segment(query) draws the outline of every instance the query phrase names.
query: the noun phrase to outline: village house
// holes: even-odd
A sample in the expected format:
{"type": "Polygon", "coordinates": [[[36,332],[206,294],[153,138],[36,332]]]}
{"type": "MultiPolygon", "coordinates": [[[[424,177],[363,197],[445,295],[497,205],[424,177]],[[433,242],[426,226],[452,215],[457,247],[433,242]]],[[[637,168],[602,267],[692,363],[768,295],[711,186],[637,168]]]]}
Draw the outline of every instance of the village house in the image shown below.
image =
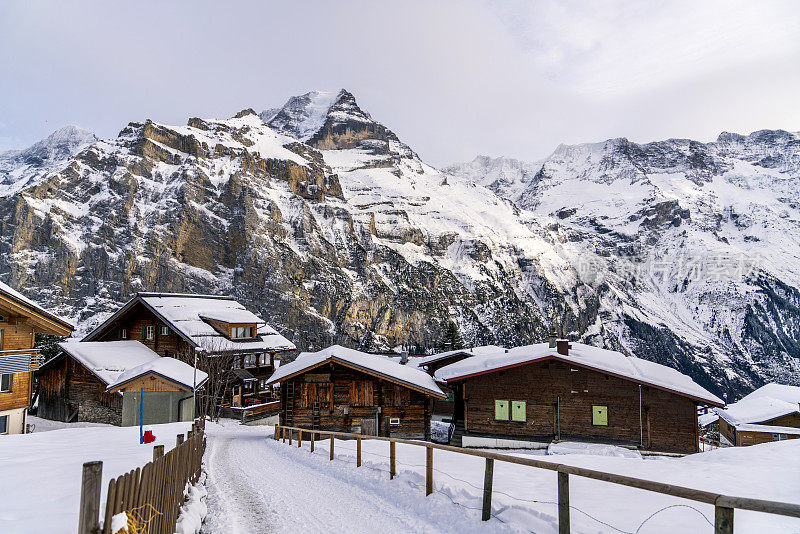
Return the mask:
{"type": "Polygon", "coordinates": [[[414,367],[401,364],[383,356],[366,353],[336,345],[317,352],[300,354],[295,361],[284,365],[269,379],[269,383],[281,382],[281,424],[316,430],[327,430],[418,439],[427,439],[430,434],[430,415],[433,400],[446,397],[430,375],[414,367]]]}
{"type": "Polygon", "coordinates": [[[38,415],[44,418],[69,422],[83,421],[129,426],[138,424],[142,410],[142,424],[155,424],[182,421],[190,421],[194,418],[193,391],[202,389],[209,376],[176,358],[160,356],[142,343],[134,340],[103,342],[67,342],[59,344],[63,352],[44,364],[39,371],[39,394],[38,415]]]}
{"type": "Polygon", "coordinates": [[[471,357],[439,369],[436,374],[437,380],[445,380],[455,393],[454,417],[457,431],[451,444],[485,447],[525,447],[557,440],[600,442],[656,451],[691,453],[698,451],[697,405],[723,406],[723,401],[695,383],[691,378],[669,367],[616,352],[558,339],[557,343],[540,343],[471,357]]]}
{"type": "Polygon", "coordinates": [[[27,425],[27,412],[30,405],[32,378],[32,372],[38,368],[40,356],[38,350],[34,349],[36,333],[65,337],[70,335],[73,330],[72,325],[44,309],[5,284],[0,283],[0,435],[25,433],[27,425]]]}
{"type": "Polygon", "coordinates": [[[274,372],[282,355],[295,349],[295,345],[276,331],[262,319],[231,297],[222,296],[140,292],[86,336],[83,341],[137,340],[161,356],[173,357],[192,365],[197,355],[199,367],[210,374],[209,385],[205,393],[214,396],[217,405],[236,407],[258,405],[273,399],[272,389],[267,385],[267,380],[274,372]]]}
{"type": "Polygon", "coordinates": [[[769,383],[724,408],[715,408],[714,412],[719,416],[718,424],[721,444],[732,446],[745,446],[768,442],[800,438],[800,386],[795,386],[773,383],[769,383]]]}

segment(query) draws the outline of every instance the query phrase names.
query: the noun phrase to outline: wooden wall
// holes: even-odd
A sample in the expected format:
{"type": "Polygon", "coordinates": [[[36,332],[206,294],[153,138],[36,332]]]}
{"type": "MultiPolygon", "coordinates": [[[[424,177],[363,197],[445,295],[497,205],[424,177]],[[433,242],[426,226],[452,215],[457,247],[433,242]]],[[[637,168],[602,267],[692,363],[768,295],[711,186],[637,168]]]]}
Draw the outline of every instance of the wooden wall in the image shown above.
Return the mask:
{"type": "MultiPolygon", "coordinates": [[[[3,345],[0,349],[7,350],[30,349],[34,347],[35,336],[34,330],[30,325],[20,322],[21,318],[8,317],[4,315],[4,311],[0,310],[0,314],[6,318],[0,324],[0,328],[3,332],[3,345]]],[[[28,407],[30,403],[32,376],[31,372],[13,373],[11,391],[7,393],[0,393],[0,410],[7,410],[28,407]]]]}
{"type": "Polygon", "coordinates": [[[281,424],[303,428],[362,433],[362,419],[375,422],[378,406],[382,411],[377,417],[378,435],[423,439],[429,438],[430,397],[422,393],[337,364],[333,364],[311,370],[291,379],[281,381],[281,424]],[[319,424],[314,427],[314,400],[320,400],[319,424]],[[400,425],[390,425],[390,418],[399,418],[400,425]],[[291,404],[293,416],[287,417],[287,408],[291,404]],[[294,390],[293,400],[289,400],[293,386],[294,390]]]}
{"type": "MultiPolygon", "coordinates": [[[[736,446],[746,446],[769,442],[773,441],[773,432],[763,432],[738,430],[732,425],[727,422],[724,418],[720,417],[719,422],[720,433],[731,443],[736,446]]],[[[795,413],[786,415],[761,424],[772,426],[779,426],[800,428],[800,414],[795,413]]],[[[788,439],[798,439],[800,436],[794,435],[787,435],[788,439]]]]}
{"type": "Polygon", "coordinates": [[[117,393],[105,393],[106,385],[81,364],[70,357],[66,356],[60,361],[52,364],[40,372],[39,400],[39,417],[64,421],[81,421],[107,423],[117,425],[121,424],[122,406],[122,395],[117,393]]]}
{"type": "MultiPolygon", "coordinates": [[[[560,362],[548,361],[465,379],[464,386],[466,434],[549,440],[557,436],[560,422],[560,436],[562,440],[584,440],[640,446],[639,387],[636,383],[560,362]],[[526,401],[526,422],[495,421],[495,400],[526,401]],[[592,406],[607,406],[608,426],[593,425],[592,406]]],[[[641,436],[644,449],[689,453],[697,451],[698,441],[696,403],[685,397],[653,388],[642,386],[641,436]]]]}

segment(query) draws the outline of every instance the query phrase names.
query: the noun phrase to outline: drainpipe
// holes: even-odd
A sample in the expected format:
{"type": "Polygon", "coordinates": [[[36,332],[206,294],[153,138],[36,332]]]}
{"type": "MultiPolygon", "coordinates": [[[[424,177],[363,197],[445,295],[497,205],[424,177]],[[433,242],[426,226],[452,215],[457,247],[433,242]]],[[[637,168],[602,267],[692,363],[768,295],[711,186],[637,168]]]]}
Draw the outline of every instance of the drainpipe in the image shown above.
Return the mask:
{"type": "Polygon", "coordinates": [[[643,430],[642,407],[642,387],[639,383],[639,412],[640,434],[640,447],[643,447],[643,430]]]}
{"type": "Polygon", "coordinates": [[[561,439],[560,430],[560,395],[557,399],[557,438],[560,442],[561,439]]]}

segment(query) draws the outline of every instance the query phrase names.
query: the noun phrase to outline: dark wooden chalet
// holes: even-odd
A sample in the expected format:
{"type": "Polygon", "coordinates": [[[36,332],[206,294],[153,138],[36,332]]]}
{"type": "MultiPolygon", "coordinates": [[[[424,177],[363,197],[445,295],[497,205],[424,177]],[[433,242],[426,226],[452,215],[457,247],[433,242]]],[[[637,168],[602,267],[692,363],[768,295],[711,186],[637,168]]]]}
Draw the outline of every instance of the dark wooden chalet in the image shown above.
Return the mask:
{"type": "MultiPolygon", "coordinates": [[[[71,342],[59,344],[63,352],[44,364],[39,371],[39,394],[38,415],[44,418],[69,422],[83,421],[121,425],[138,424],[139,394],[144,390],[144,424],[151,424],[193,419],[191,401],[195,378],[194,368],[174,358],[162,357],[138,341],[125,340],[109,342],[71,342]]],[[[196,389],[201,390],[208,375],[199,369],[196,376],[196,389]]]]}
{"type": "Polygon", "coordinates": [[[439,369],[436,375],[454,389],[456,396],[454,415],[456,426],[455,445],[517,447],[523,442],[549,442],[553,440],[599,442],[665,452],[692,453],[698,450],[698,405],[723,406],[721,400],[695,383],[687,376],[669,367],[595,347],[559,340],[556,348],[543,343],[472,357],[439,369]]]}
{"type": "Polygon", "coordinates": [[[729,405],[724,409],[716,408],[715,412],[719,417],[719,428],[721,440],[724,444],[734,446],[746,446],[775,441],[781,441],[791,439],[800,439],[800,386],[795,386],[771,383],[754,391],[736,402],[729,405]]]}
{"type": "Polygon", "coordinates": [[[266,383],[277,367],[276,363],[285,353],[295,350],[295,345],[231,297],[204,295],[159,293],[139,293],[85,337],[83,341],[137,340],[162,356],[177,358],[191,365],[198,354],[198,367],[210,373],[214,388],[208,394],[223,395],[217,403],[227,406],[257,405],[273,399],[272,389],[266,383]],[[225,388],[215,388],[219,380],[226,380],[225,388]]]}
{"type": "Polygon", "coordinates": [[[39,368],[39,351],[34,348],[36,333],[66,337],[71,334],[73,327],[67,322],[44,309],[7,285],[0,283],[0,435],[22,433],[26,431],[27,423],[27,413],[31,397],[32,372],[39,368]]]}
{"type": "Polygon", "coordinates": [[[429,438],[432,400],[444,398],[444,394],[431,377],[421,370],[392,361],[384,356],[369,354],[339,346],[333,346],[318,352],[301,354],[294,362],[282,365],[269,380],[270,384],[280,382],[281,400],[280,424],[318,430],[330,430],[375,435],[422,439],[429,438]]]}

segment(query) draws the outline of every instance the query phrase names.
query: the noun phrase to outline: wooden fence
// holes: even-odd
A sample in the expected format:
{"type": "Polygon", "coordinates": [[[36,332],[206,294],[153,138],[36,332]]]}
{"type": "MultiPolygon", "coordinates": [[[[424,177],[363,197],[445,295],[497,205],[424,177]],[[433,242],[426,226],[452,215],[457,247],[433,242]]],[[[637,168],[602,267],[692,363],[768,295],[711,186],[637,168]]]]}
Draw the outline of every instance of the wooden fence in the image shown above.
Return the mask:
{"type": "Polygon", "coordinates": [[[392,479],[396,474],[396,464],[395,443],[401,443],[426,448],[426,474],[425,495],[433,493],[433,449],[486,458],[483,493],[482,520],[487,521],[491,516],[491,504],[494,461],[498,461],[539,468],[557,472],[559,534],[570,534],[569,476],[573,475],[636,488],[708,504],[715,505],[715,534],[733,534],[734,508],[800,518],[800,504],[731,496],[585,468],[520,457],[413,440],[339,432],[315,430],[276,425],[274,439],[292,442],[293,435],[297,433],[297,446],[301,447],[304,435],[309,439],[311,452],[318,437],[325,435],[330,439],[330,460],[334,459],[334,437],[356,440],[356,467],[361,465],[361,440],[389,441],[389,472],[392,479]]]}
{"type": "Polygon", "coordinates": [[[151,534],[169,534],[174,532],[180,508],[183,504],[186,484],[196,482],[200,474],[205,443],[204,439],[205,419],[197,419],[185,438],[183,434],[177,435],[175,448],[164,454],[164,445],[158,445],[153,447],[153,461],[109,481],[107,492],[103,528],[99,528],[99,520],[101,493],[102,461],[85,463],[83,469],[78,534],[111,534],[112,516],[125,511],[128,517],[129,531],[144,532],[151,534]]]}

